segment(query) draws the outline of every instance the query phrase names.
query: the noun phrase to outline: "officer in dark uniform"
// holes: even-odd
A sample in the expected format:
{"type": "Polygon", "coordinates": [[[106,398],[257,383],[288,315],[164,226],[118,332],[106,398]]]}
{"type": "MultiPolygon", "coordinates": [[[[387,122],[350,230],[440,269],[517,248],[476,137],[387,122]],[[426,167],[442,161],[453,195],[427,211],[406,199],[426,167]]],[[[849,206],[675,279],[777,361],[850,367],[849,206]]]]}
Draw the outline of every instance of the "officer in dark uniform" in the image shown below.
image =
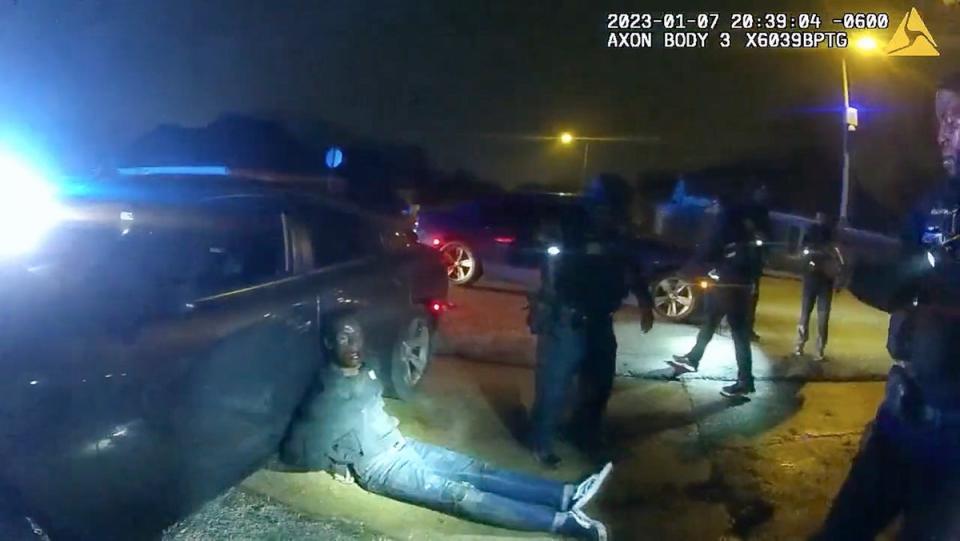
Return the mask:
{"type": "Polygon", "coordinates": [[[735,349],[738,371],[737,383],[722,388],[721,394],[731,397],[744,396],[755,391],[752,371],[752,356],[750,346],[750,313],[753,308],[754,286],[757,268],[762,268],[762,235],[753,219],[752,210],[747,206],[734,206],[722,210],[719,227],[697,256],[695,266],[707,265],[713,267],[708,276],[712,281],[708,287],[705,299],[707,314],[698,334],[696,343],[689,353],[675,356],[669,363],[674,369],[676,376],[697,371],[701,359],[721,320],[725,316],[730,326],[735,349]]]}
{"type": "Polygon", "coordinates": [[[617,347],[612,318],[630,291],[636,296],[641,310],[641,330],[648,333],[653,324],[652,301],[646,279],[631,259],[629,247],[629,208],[632,190],[624,179],[613,175],[601,175],[591,183],[584,195],[586,214],[571,213],[542,224],[541,248],[544,253],[540,289],[531,296],[528,322],[537,339],[537,360],[534,404],[532,410],[532,448],[537,459],[547,465],[555,465],[560,459],[554,454],[553,439],[568,402],[572,384],[577,379],[578,394],[571,425],[576,441],[587,449],[595,448],[600,442],[602,421],[613,383],[617,347]]]}
{"type": "Polygon", "coordinates": [[[939,127],[938,139],[948,180],[922,200],[909,219],[902,236],[902,252],[900,260],[886,265],[855,263],[849,286],[850,291],[867,303],[891,313],[887,349],[897,361],[889,373],[886,394],[844,484],[817,539],[872,539],[899,515],[903,515],[901,539],[960,539],[960,357],[960,266],[956,244],[960,203],[960,72],[943,80],[935,98],[939,127]]]}
{"type": "MultiPolygon", "coordinates": [[[[769,213],[769,193],[766,185],[762,185],[753,192],[751,200],[747,206],[747,211],[758,232],[757,237],[763,241],[770,240],[772,233],[772,228],[769,213]]],[[[760,287],[764,266],[767,247],[765,243],[760,249],[760,257],[755,259],[756,264],[752,270],[753,280],[753,292],[748,319],[750,341],[757,342],[761,339],[755,330],[756,312],[760,295],[760,287]]]]}
{"type": "Polygon", "coordinates": [[[814,360],[820,361],[824,359],[828,333],[829,318],[835,286],[838,253],[833,241],[833,226],[829,223],[825,213],[817,212],[815,221],[805,232],[802,252],[804,264],[801,309],[799,321],[795,355],[800,356],[804,354],[805,345],[809,337],[809,320],[815,304],[817,308],[818,336],[814,360]]]}

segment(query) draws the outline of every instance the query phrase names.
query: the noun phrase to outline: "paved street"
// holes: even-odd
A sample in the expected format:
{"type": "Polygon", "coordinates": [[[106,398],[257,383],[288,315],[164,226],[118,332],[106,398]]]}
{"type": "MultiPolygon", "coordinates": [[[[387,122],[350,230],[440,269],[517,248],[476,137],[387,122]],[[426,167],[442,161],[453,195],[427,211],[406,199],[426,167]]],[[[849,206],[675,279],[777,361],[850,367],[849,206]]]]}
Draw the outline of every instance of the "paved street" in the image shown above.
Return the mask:
{"type": "MultiPolygon", "coordinates": [[[[635,331],[635,312],[628,308],[618,315],[619,364],[621,376],[610,405],[609,426],[616,466],[609,486],[588,511],[611,524],[615,539],[801,539],[819,525],[849,466],[865,423],[870,419],[883,391],[879,379],[890,364],[883,347],[886,318],[845,294],[837,301],[829,360],[821,364],[782,359],[792,345],[798,290],[797,282],[770,279],[764,282],[758,330],[764,339],[757,347],[758,392],[750,403],[737,405],[718,396],[719,378],[731,378],[732,348],[727,338],[717,337],[698,376],[678,382],[658,379],[656,372],[669,354],[690,347],[695,327],[662,324],[646,337],[635,331]]],[[[595,467],[568,446],[561,446],[562,468],[555,472],[540,470],[515,438],[524,431],[524,412],[532,397],[532,344],[523,325],[523,297],[515,293],[480,289],[453,289],[457,305],[445,322],[443,351],[426,380],[421,396],[412,403],[389,402],[407,434],[462,450],[504,466],[574,480],[595,467]]],[[[358,487],[340,484],[321,473],[287,473],[263,470],[246,480],[243,489],[265,495],[314,520],[336,520],[362,531],[397,539],[542,539],[543,535],[514,533],[474,524],[363,493],[358,487]]]]}

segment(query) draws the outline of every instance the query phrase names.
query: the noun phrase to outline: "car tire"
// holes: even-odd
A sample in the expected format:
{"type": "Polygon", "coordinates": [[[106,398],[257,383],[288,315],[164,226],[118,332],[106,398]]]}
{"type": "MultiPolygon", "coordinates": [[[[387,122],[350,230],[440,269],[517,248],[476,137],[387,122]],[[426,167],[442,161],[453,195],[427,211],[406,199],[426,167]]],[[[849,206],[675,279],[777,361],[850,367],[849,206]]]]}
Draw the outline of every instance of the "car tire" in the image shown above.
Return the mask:
{"type": "Polygon", "coordinates": [[[466,244],[460,241],[451,241],[439,248],[448,279],[453,285],[468,286],[477,281],[482,276],[482,265],[474,250],[466,244]]]}
{"type": "Polygon", "coordinates": [[[667,275],[654,280],[650,287],[651,293],[654,303],[654,310],[657,315],[668,321],[679,323],[688,321],[695,312],[700,301],[700,293],[695,284],[676,275],[667,275]]]}
{"type": "Polygon", "coordinates": [[[388,365],[383,367],[381,373],[387,376],[387,391],[392,397],[407,400],[412,398],[428,369],[434,352],[436,323],[434,318],[424,310],[418,310],[409,318],[396,337],[391,353],[386,360],[388,365]]]}

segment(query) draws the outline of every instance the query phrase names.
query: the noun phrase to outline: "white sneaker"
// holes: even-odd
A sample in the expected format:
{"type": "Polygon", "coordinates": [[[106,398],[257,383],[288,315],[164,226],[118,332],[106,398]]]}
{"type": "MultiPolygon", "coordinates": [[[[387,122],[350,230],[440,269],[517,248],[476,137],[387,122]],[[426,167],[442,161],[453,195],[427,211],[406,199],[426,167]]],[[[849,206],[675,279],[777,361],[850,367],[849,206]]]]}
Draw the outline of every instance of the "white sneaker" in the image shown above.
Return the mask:
{"type": "Polygon", "coordinates": [[[612,472],[613,464],[609,462],[598,473],[590,476],[577,486],[572,498],[573,504],[571,508],[572,511],[578,511],[588,504],[597,494],[611,472],[612,472]]]}
{"type": "Polygon", "coordinates": [[[584,529],[585,538],[595,541],[608,541],[608,533],[604,524],[587,516],[582,510],[575,510],[570,512],[570,516],[584,529]]]}

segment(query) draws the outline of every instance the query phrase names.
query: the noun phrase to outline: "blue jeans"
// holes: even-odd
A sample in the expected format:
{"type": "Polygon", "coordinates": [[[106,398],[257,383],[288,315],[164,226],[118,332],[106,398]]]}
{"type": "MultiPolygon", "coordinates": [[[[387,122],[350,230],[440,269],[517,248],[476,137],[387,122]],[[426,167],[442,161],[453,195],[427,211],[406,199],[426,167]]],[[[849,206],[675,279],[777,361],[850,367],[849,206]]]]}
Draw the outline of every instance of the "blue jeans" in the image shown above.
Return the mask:
{"type": "Polygon", "coordinates": [[[486,463],[448,449],[408,439],[401,447],[380,454],[355,468],[359,484],[368,491],[472,520],[510,529],[547,532],[556,531],[559,527],[557,514],[568,506],[573,487],[559,482],[495,468],[486,463]]]}

